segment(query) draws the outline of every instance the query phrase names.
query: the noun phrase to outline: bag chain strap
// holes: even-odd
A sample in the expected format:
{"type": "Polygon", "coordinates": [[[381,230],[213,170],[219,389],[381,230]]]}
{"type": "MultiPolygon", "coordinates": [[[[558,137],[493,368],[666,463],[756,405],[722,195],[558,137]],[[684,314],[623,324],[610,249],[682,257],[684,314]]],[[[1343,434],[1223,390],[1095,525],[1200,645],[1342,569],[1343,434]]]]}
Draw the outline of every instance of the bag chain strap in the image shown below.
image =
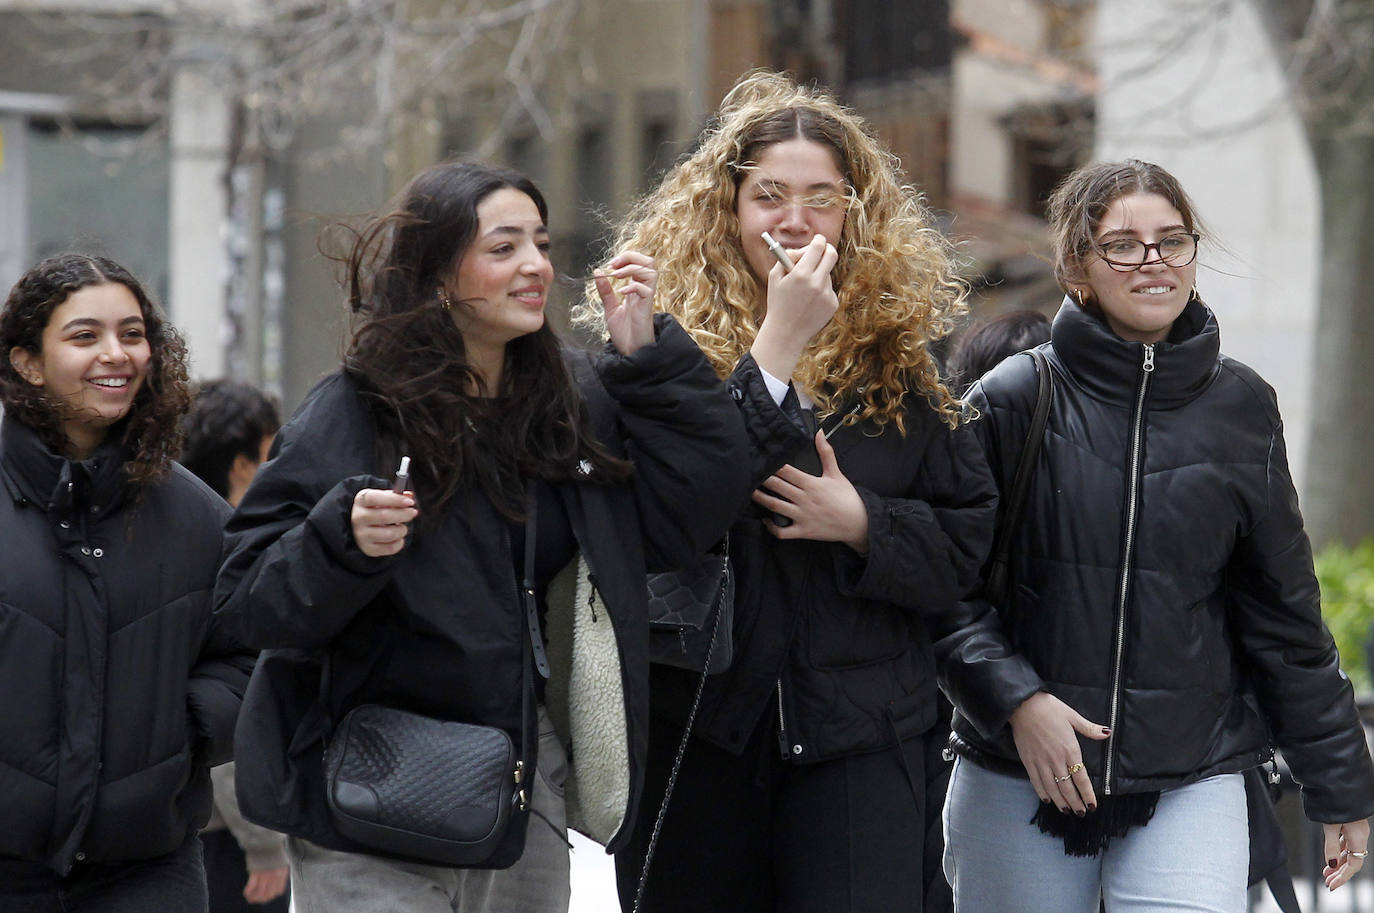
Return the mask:
{"type": "MultiPolygon", "coordinates": [[[[720,595],[713,605],[714,619],[711,636],[691,706],[666,787],[649,840],[636,892],[632,913],[640,913],[641,906],[651,862],[690,737],[691,732],[704,690],[722,616],[720,595]]],[[[729,559],[727,538],[726,555],[727,568],[729,559]]]]}

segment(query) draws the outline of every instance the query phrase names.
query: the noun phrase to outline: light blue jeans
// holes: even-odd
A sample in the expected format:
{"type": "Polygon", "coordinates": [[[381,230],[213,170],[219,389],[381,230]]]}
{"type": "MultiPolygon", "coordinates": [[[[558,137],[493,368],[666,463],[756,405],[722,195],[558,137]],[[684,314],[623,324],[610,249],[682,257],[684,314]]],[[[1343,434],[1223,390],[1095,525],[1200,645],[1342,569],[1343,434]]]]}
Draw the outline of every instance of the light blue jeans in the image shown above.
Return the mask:
{"type": "Polygon", "coordinates": [[[1029,822],[1040,802],[1028,780],[994,773],[960,758],[954,766],[944,812],[945,873],[953,888],[957,913],[1097,913],[1101,899],[1108,913],[1246,913],[1249,835],[1243,775],[1229,773],[1162,793],[1152,821],[1113,841],[1098,857],[1066,857],[1061,839],[1047,835],[1029,822]]]}
{"type": "Polygon", "coordinates": [[[331,850],[292,836],[286,841],[295,913],[567,913],[570,902],[570,865],[566,835],[566,814],[563,789],[566,777],[566,754],[542,706],[539,710],[539,750],[531,802],[532,814],[522,857],[513,867],[503,870],[459,869],[331,850]]]}

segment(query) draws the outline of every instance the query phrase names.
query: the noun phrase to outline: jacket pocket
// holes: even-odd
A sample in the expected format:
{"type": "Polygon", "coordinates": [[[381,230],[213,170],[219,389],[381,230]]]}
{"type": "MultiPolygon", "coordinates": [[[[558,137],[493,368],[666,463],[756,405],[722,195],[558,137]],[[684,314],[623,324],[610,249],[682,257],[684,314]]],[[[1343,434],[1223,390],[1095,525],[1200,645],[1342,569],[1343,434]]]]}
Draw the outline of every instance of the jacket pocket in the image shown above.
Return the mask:
{"type": "Polygon", "coordinates": [[[807,615],[808,644],[807,651],[811,666],[818,669],[846,669],[889,662],[912,650],[915,645],[914,627],[902,611],[885,603],[841,599],[813,605],[807,615]]]}

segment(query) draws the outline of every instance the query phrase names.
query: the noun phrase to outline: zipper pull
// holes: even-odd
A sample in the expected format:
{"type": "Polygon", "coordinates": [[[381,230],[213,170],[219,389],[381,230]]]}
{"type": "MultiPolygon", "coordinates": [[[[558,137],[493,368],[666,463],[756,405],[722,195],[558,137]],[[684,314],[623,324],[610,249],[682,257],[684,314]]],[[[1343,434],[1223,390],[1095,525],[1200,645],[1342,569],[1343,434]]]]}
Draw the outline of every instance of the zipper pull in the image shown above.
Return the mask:
{"type": "Polygon", "coordinates": [[[1148,374],[1153,372],[1154,368],[1154,344],[1144,344],[1144,352],[1143,371],[1148,374]]]}

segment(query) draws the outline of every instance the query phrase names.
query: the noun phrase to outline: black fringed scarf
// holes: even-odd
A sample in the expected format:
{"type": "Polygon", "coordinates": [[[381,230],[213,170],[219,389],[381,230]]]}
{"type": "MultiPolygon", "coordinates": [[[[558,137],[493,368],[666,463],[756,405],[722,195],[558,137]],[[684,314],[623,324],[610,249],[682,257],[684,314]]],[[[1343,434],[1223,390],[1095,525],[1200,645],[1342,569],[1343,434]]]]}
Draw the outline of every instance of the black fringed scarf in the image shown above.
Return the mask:
{"type": "Polygon", "coordinates": [[[1094,857],[1107,848],[1113,838],[1123,837],[1131,828],[1146,825],[1153,816],[1160,796],[1159,791],[1098,797],[1098,807],[1081,818],[1071,812],[1063,813],[1052,803],[1042,802],[1030,822],[1049,835],[1063,839],[1065,856],[1094,857]]]}

